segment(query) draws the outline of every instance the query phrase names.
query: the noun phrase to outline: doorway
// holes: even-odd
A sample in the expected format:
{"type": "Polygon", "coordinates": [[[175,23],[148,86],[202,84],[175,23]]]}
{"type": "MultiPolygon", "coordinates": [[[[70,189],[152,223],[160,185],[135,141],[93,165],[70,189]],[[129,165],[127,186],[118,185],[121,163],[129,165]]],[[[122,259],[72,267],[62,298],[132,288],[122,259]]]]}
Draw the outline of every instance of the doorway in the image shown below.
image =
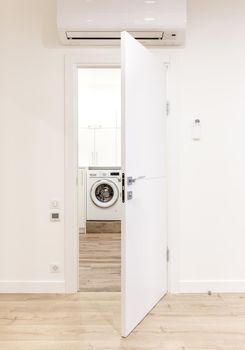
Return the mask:
{"type": "Polygon", "coordinates": [[[78,95],[77,101],[78,105],[78,195],[79,252],[79,291],[84,292],[121,292],[121,219],[122,199],[121,144],[121,72],[120,68],[99,67],[95,68],[85,68],[81,67],[77,69],[78,95]]]}
{"type": "Polygon", "coordinates": [[[165,159],[166,149],[165,145],[166,137],[166,67],[164,58],[156,55],[132,38],[127,32],[122,33],[121,49],[85,50],[82,55],[72,55],[66,58],[66,109],[65,128],[66,132],[65,195],[65,214],[66,288],[67,292],[75,292],[78,287],[78,275],[79,247],[77,207],[78,161],[78,117],[78,104],[73,102],[78,90],[77,73],[78,68],[118,67],[121,61],[122,119],[122,203],[122,277],[121,307],[122,319],[122,335],[127,336],[142,320],[167,292],[167,239],[166,216],[166,164],[165,159]]]}

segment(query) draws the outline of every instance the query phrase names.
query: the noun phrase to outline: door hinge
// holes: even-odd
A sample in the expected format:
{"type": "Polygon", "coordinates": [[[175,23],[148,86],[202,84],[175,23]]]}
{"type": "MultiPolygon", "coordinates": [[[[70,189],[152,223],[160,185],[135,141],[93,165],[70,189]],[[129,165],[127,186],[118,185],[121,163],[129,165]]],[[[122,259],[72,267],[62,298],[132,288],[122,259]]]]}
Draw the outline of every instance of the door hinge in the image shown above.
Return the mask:
{"type": "Polygon", "coordinates": [[[166,101],[166,115],[169,116],[170,112],[170,102],[168,101],[166,101]]]}
{"type": "Polygon", "coordinates": [[[168,247],[167,246],[166,255],[166,259],[168,263],[170,259],[170,251],[168,247]]]}

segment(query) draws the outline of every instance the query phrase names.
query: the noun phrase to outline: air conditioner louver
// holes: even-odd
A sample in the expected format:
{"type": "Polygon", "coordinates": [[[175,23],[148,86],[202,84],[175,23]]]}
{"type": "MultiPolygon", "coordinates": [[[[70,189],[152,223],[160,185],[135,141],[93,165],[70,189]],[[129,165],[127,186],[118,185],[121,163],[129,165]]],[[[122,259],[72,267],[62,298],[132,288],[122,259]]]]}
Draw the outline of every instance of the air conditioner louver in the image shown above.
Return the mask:
{"type": "MultiPolygon", "coordinates": [[[[121,36],[121,32],[87,32],[73,31],[69,31],[65,33],[68,40],[120,40],[121,36]]],[[[161,32],[129,32],[135,39],[142,40],[162,40],[165,33],[161,32]]]]}
{"type": "MultiPolygon", "coordinates": [[[[68,44],[73,45],[119,45],[121,37],[121,32],[113,31],[103,31],[99,32],[91,31],[93,32],[77,31],[67,31],[61,34],[65,35],[65,40],[68,44]]],[[[162,31],[134,32],[129,31],[129,33],[136,39],[143,43],[150,45],[162,45],[162,43],[170,45],[174,45],[182,40],[181,33],[174,31],[162,31]]]]}

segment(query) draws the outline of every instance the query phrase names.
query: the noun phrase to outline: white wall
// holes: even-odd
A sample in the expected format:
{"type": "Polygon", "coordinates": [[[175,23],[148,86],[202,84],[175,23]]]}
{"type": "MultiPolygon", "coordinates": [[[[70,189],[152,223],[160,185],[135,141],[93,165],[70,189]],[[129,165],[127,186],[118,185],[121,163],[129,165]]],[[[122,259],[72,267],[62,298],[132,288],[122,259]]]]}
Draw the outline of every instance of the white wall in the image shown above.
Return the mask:
{"type": "MultiPolygon", "coordinates": [[[[219,0],[215,1],[189,0],[187,42],[185,49],[174,49],[170,51],[173,62],[173,75],[178,76],[178,88],[173,84],[178,104],[174,106],[169,120],[170,153],[175,158],[170,160],[170,218],[169,223],[172,246],[171,270],[175,272],[171,282],[171,290],[176,291],[206,291],[210,289],[220,291],[245,290],[245,273],[244,266],[245,223],[243,210],[245,202],[245,167],[243,159],[245,118],[244,113],[245,68],[244,21],[245,3],[241,0],[219,0]],[[190,124],[197,115],[201,120],[203,133],[201,142],[193,142],[190,137],[190,124]]],[[[0,218],[0,291],[65,291],[64,274],[64,222],[54,223],[49,222],[49,199],[59,199],[61,204],[61,217],[63,217],[64,193],[64,56],[66,52],[82,52],[82,49],[64,48],[58,44],[55,27],[55,0],[12,0],[1,5],[0,20],[0,218]],[[49,265],[54,262],[60,264],[61,274],[50,274],[49,265]]]]}
{"type": "Polygon", "coordinates": [[[64,291],[64,235],[63,220],[59,223],[50,223],[49,218],[49,199],[60,199],[61,209],[61,217],[63,215],[64,173],[64,56],[62,50],[48,47],[47,31],[50,30],[52,38],[55,22],[50,28],[51,18],[55,21],[53,1],[16,0],[2,3],[0,14],[0,148],[0,177],[0,291],[64,291]],[[49,268],[50,263],[59,263],[61,267],[61,274],[51,274],[49,268]]]}
{"type": "Polygon", "coordinates": [[[244,156],[245,144],[244,132],[245,128],[245,102],[244,98],[245,84],[245,47],[244,43],[245,31],[244,19],[245,5],[244,0],[208,0],[204,1],[190,0],[188,8],[188,20],[187,43],[185,50],[180,53],[181,108],[179,170],[179,211],[180,215],[179,226],[179,278],[178,289],[185,292],[226,291],[245,291],[245,257],[244,253],[245,239],[245,160],[244,156]],[[202,142],[192,142],[190,135],[190,128],[192,121],[196,117],[200,117],[202,125],[202,142]]]}

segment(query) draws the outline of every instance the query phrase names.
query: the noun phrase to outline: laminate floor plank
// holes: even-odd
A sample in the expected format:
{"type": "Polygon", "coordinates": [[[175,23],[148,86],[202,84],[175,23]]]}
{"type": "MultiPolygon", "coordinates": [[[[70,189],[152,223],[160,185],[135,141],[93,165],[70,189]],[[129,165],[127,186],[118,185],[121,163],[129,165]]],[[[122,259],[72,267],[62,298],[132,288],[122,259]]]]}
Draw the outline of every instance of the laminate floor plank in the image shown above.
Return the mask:
{"type": "MultiPolygon", "coordinates": [[[[121,233],[97,233],[80,234],[79,263],[79,286],[81,292],[120,292],[121,288],[121,233]]],[[[97,222],[97,230],[99,224],[97,222]]]]}
{"type": "Polygon", "coordinates": [[[121,339],[120,334],[120,293],[96,292],[98,293],[79,293],[72,295],[22,294],[0,295],[0,350],[115,350],[245,350],[245,295],[241,294],[187,295],[167,295],[150,313],[127,339],[121,339]]]}

